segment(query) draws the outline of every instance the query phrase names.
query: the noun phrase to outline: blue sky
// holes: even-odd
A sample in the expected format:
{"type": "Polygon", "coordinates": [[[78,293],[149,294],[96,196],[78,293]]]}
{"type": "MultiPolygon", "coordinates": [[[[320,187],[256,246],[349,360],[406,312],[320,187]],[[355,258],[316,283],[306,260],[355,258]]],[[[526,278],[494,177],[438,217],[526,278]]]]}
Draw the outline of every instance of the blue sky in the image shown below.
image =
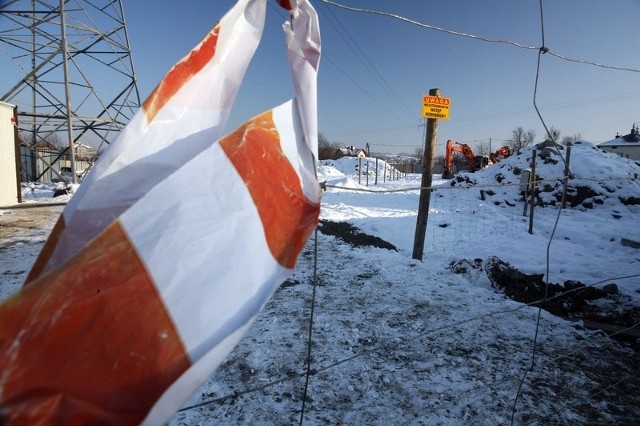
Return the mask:
{"type": "MultiPolygon", "coordinates": [[[[317,0],[311,0],[319,13],[324,52],[319,73],[319,130],[333,142],[364,147],[368,142],[375,152],[412,153],[423,143],[422,97],[432,88],[440,88],[443,96],[451,98],[451,120],[439,122],[438,140],[441,152],[447,139],[469,143],[491,139],[493,148],[503,145],[517,126],[536,131],[536,141],[544,140],[544,129],[533,108],[533,93],[538,50],[527,50],[500,43],[489,43],[437,32],[384,16],[346,10],[317,0]]],[[[547,125],[559,129],[562,136],[581,135],[583,139],[597,143],[609,140],[617,133],[628,133],[633,123],[640,123],[640,72],[617,71],[564,61],[548,54],[542,56],[537,102],[547,125]]],[[[545,0],[544,5],[545,45],[554,52],[573,58],[640,70],[640,0],[545,0]]],[[[145,98],[175,62],[188,53],[235,2],[234,0],[142,1],[122,0],[125,13],[141,97],[145,98]]],[[[539,0],[491,0],[475,1],[453,0],[340,0],[345,5],[389,12],[427,24],[494,39],[507,39],[529,46],[542,46],[539,0]]],[[[286,14],[273,0],[269,0],[265,33],[237,99],[228,131],[255,115],[293,97],[281,26],[286,14]]]]}

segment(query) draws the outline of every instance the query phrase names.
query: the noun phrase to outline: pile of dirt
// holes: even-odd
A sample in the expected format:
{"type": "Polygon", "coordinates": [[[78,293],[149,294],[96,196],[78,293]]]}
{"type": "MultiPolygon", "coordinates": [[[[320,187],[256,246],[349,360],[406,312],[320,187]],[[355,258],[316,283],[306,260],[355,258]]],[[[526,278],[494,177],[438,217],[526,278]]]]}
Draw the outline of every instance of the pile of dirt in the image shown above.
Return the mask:
{"type": "Polygon", "coordinates": [[[599,288],[586,285],[578,281],[568,280],[561,284],[544,282],[542,274],[525,274],[509,264],[496,257],[491,257],[485,261],[478,259],[471,261],[464,259],[450,264],[451,271],[455,273],[466,273],[469,269],[484,270],[493,286],[503,292],[508,297],[513,300],[539,307],[559,317],[582,322],[585,327],[603,330],[612,337],[633,344],[636,350],[640,349],[640,307],[633,305],[630,298],[619,293],[617,285],[612,283],[599,288]]]}
{"type": "MultiPolygon", "coordinates": [[[[636,351],[640,351],[640,306],[633,305],[630,297],[620,294],[617,285],[613,283],[598,288],[573,280],[568,280],[561,284],[544,282],[542,274],[526,274],[496,257],[491,257],[485,261],[481,259],[468,260],[464,259],[451,263],[448,269],[457,274],[468,273],[470,269],[485,272],[493,287],[500,290],[510,299],[541,308],[556,316],[575,321],[581,321],[586,328],[600,329],[618,340],[631,344],[636,351]]],[[[350,223],[321,220],[317,229],[324,234],[333,236],[354,247],[370,246],[397,251],[396,247],[381,238],[364,233],[350,223]]]]}

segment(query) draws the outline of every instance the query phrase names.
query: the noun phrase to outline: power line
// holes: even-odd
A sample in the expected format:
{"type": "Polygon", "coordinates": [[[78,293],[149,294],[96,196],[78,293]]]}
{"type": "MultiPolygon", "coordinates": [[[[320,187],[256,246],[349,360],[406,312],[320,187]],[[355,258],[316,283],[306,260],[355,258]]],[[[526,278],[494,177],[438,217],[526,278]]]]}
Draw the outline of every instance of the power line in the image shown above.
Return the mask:
{"type": "Polygon", "coordinates": [[[342,39],[347,47],[353,52],[355,56],[379,85],[383,89],[390,95],[390,97],[409,114],[413,114],[411,110],[400,98],[377,68],[362,49],[339,19],[325,3],[324,8],[330,13],[333,18],[339,25],[342,31],[337,27],[323,9],[319,11],[326,17],[328,22],[332,25],[336,32],[342,39]],[[343,34],[343,31],[351,42],[350,44],[343,34]]]}
{"type": "Polygon", "coordinates": [[[345,136],[353,136],[377,134],[394,132],[404,130],[408,130],[412,129],[417,130],[421,125],[416,126],[414,125],[402,125],[404,126],[399,126],[380,128],[372,128],[370,127],[365,130],[352,131],[346,132],[333,133],[333,135],[338,137],[345,136]]]}
{"type": "Polygon", "coordinates": [[[346,77],[357,87],[377,104],[395,117],[400,121],[406,121],[387,106],[374,97],[374,96],[355,80],[334,61],[330,57],[323,53],[323,59],[327,60],[331,63],[346,77]]]}
{"type": "MultiPolygon", "coordinates": [[[[418,21],[395,14],[372,9],[359,8],[345,5],[329,0],[319,0],[325,3],[348,10],[357,12],[368,13],[393,18],[420,27],[453,35],[490,43],[498,43],[510,45],[519,48],[529,50],[538,50],[542,47],[534,46],[528,46],[521,43],[506,39],[495,39],[463,32],[448,29],[428,24],[422,23],[418,21]]],[[[569,57],[565,55],[554,52],[544,45],[544,38],[543,45],[544,52],[563,60],[615,70],[634,72],[640,73],[640,69],[610,65],[569,57]]]]}
{"type": "MultiPolygon", "coordinates": [[[[583,107],[592,104],[600,104],[640,98],[640,91],[634,91],[621,93],[580,99],[556,103],[547,104],[538,106],[540,109],[547,112],[583,107]]],[[[535,114],[535,108],[531,107],[501,111],[451,119],[448,123],[456,124],[482,120],[495,119],[532,114],[535,114]]],[[[366,130],[340,133],[336,136],[354,136],[385,132],[389,132],[405,130],[415,127],[410,125],[378,129],[373,129],[369,128],[366,130]]],[[[509,141],[504,139],[492,138],[492,140],[509,141]]],[[[363,91],[367,89],[361,88],[363,91]]]]}
{"type": "MultiPolygon", "coordinates": [[[[554,103],[540,106],[543,111],[554,111],[582,107],[592,104],[599,104],[640,98],[640,91],[628,92],[597,97],[586,98],[558,103],[554,103]]],[[[460,123],[480,120],[495,119],[513,116],[530,114],[535,113],[535,109],[531,107],[517,109],[483,114],[457,118],[450,120],[451,123],[460,123]]]]}
{"type": "Polygon", "coordinates": [[[502,39],[493,39],[444,28],[428,24],[422,23],[418,21],[395,14],[372,9],[367,9],[348,6],[329,0],[320,0],[323,2],[345,9],[353,11],[374,14],[382,16],[389,17],[414,25],[424,28],[446,33],[452,35],[459,36],[492,43],[500,43],[509,44],[521,48],[533,50],[537,50],[538,47],[524,45],[510,40],[502,39]]]}
{"type": "MultiPolygon", "coordinates": [[[[567,170],[562,181],[562,192],[560,205],[548,242],[546,250],[546,276],[544,299],[546,301],[548,297],[550,262],[550,250],[558,225],[565,202],[568,186],[568,177],[571,173],[564,157],[554,143],[555,151],[563,161],[567,170]]],[[[539,82],[541,56],[549,51],[545,46],[544,11],[543,4],[543,0],[539,0],[542,46],[538,51],[535,81],[533,95],[533,105],[544,128],[549,139],[552,139],[551,134],[543,118],[537,105],[537,94],[539,82]]],[[[513,404],[511,418],[511,423],[513,426],[517,402],[519,398],[521,390],[529,372],[533,371],[535,366],[535,360],[538,343],[538,337],[540,326],[540,320],[542,312],[542,304],[538,308],[538,312],[535,329],[530,367],[525,372],[519,384],[513,404]]]]}
{"type": "MultiPolygon", "coordinates": [[[[340,72],[349,80],[375,103],[390,114],[394,116],[398,120],[402,122],[406,122],[406,119],[399,115],[385,104],[379,100],[374,96],[364,87],[359,83],[348,73],[335,61],[324,51],[322,53],[322,58],[328,61],[340,72]]],[[[286,19],[280,10],[279,10],[269,2],[268,4],[277,14],[286,19]]],[[[345,40],[345,42],[350,49],[351,47],[345,40]]],[[[327,20],[333,25],[333,24],[328,18],[327,20]]]]}
{"type": "MultiPolygon", "coordinates": [[[[385,89],[398,104],[402,105],[405,110],[409,111],[392,89],[388,83],[375,67],[328,5],[332,5],[348,10],[376,14],[390,17],[432,30],[492,43],[502,43],[529,50],[540,50],[534,46],[528,46],[510,40],[489,38],[443,28],[423,23],[391,13],[348,6],[329,0],[322,0],[325,9],[331,13],[338,25],[343,28],[342,32],[324,11],[320,10],[364,67],[376,80],[379,85],[385,89]],[[350,39],[351,43],[344,37],[343,32],[350,39]]],[[[592,103],[614,102],[623,100],[634,99],[640,97],[640,90],[619,94],[588,98],[541,106],[546,111],[554,111],[585,106],[592,103]]],[[[532,107],[524,108],[450,119],[450,124],[458,124],[481,120],[493,119],[530,114],[536,111],[532,107]]],[[[362,85],[327,54],[323,51],[323,56],[360,90],[376,104],[400,121],[405,123],[406,119],[396,113],[385,103],[380,101],[366,88],[362,85]]],[[[413,126],[400,126],[392,128],[376,129],[370,129],[339,134],[338,136],[353,136],[407,130],[413,126]]],[[[544,52],[573,62],[590,63],[592,62],[571,58],[555,53],[546,48],[544,52]]],[[[632,71],[640,71],[628,68],[614,67],[607,65],[592,63],[595,65],[608,68],[632,71]]]]}

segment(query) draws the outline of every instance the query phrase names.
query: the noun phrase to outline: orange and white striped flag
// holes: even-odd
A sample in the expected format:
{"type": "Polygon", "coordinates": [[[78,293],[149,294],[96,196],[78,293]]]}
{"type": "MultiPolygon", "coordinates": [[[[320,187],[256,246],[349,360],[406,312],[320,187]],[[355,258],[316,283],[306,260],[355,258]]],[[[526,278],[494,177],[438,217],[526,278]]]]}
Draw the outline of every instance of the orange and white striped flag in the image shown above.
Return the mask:
{"type": "Polygon", "coordinates": [[[91,170],[61,215],[26,281],[25,286],[43,272],[61,265],[80,250],[132,204],[189,160],[219,139],[223,134],[233,103],[250,61],[259,43],[263,31],[266,9],[266,0],[240,0],[190,53],[174,66],[157,86],[131,121],[91,170]]]}
{"type": "MultiPolygon", "coordinates": [[[[297,257],[317,222],[322,194],[314,174],[317,121],[315,114],[315,85],[320,45],[317,17],[308,0],[297,0],[292,8],[293,22],[285,25],[297,98],[258,116],[216,142],[218,129],[226,119],[229,95],[219,82],[240,71],[231,67],[208,75],[212,62],[171,76],[175,69],[195,57],[207,39],[167,75],[113,148],[115,153],[104,157],[83,189],[78,200],[68,206],[35,270],[21,291],[0,305],[0,422],[10,424],[161,424],[170,418],[232,350],[277,287],[292,273],[297,257]],[[211,98],[215,84],[226,94],[211,98]],[[125,193],[110,194],[110,183],[125,193]],[[153,137],[140,136],[152,130],[153,137]],[[209,103],[223,102],[213,109],[209,103]]],[[[222,42],[232,42],[247,30],[259,40],[266,0],[240,0],[216,28],[218,53],[222,42]]],[[[243,72],[252,55],[244,45],[238,55],[247,55],[240,63],[243,72]]]]}

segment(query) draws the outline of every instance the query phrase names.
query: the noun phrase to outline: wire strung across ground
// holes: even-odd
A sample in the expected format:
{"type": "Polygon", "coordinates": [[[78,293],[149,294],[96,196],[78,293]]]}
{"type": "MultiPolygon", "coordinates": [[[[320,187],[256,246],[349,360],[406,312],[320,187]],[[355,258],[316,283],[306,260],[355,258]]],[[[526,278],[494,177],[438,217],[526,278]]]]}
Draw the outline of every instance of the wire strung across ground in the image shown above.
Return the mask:
{"type": "MultiPolygon", "coordinates": [[[[327,371],[365,356],[385,350],[393,350],[401,349],[400,343],[418,340],[427,336],[447,331],[452,331],[460,326],[492,317],[510,314],[529,307],[535,307],[542,303],[555,300],[569,294],[581,291],[607,282],[640,277],[640,274],[611,277],[582,287],[576,287],[546,299],[541,299],[527,303],[523,303],[513,308],[501,309],[441,325],[421,332],[412,336],[395,336],[380,344],[360,351],[348,357],[321,366],[310,371],[311,376],[327,371]]],[[[231,393],[227,395],[182,408],[179,412],[189,411],[197,408],[222,402],[245,395],[264,390],[282,383],[299,379],[307,375],[307,371],[281,378],[259,386],[231,393]]],[[[640,324],[635,324],[626,329],[610,333],[603,333],[608,337],[613,337],[640,324]]],[[[552,361],[571,356],[574,353],[569,353],[551,359],[552,361]]]]}
{"type": "MultiPolygon", "coordinates": [[[[351,187],[329,184],[325,182],[319,183],[323,189],[328,188],[354,192],[375,193],[385,194],[388,193],[398,193],[425,190],[458,190],[481,189],[494,188],[519,187],[521,183],[493,184],[459,185],[449,185],[425,187],[411,187],[395,189],[374,189],[351,187]]],[[[563,181],[566,178],[573,180],[571,181],[582,180],[603,183],[614,181],[640,181],[640,177],[633,176],[608,177],[605,179],[600,179],[571,175],[567,175],[554,178],[538,179],[530,181],[530,183],[536,185],[544,183],[563,181]]]]}
{"type": "MultiPolygon", "coordinates": [[[[547,53],[561,59],[573,62],[587,64],[610,69],[635,72],[640,72],[640,70],[636,69],[614,66],[568,57],[552,51],[544,45],[544,25],[543,29],[543,47],[528,46],[509,40],[492,39],[421,23],[401,16],[374,10],[350,7],[328,0],[320,0],[326,3],[349,10],[383,15],[404,21],[411,24],[457,36],[465,37],[492,43],[502,43],[529,50],[538,50],[538,64],[534,94],[534,105],[541,121],[548,135],[549,131],[535,104],[540,62],[540,56],[547,53]]],[[[410,339],[418,339],[427,335],[454,328],[474,321],[478,321],[493,316],[511,313],[524,308],[553,300],[570,293],[583,290],[589,286],[572,289],[549,298],[545,295],[543,299],[518,306],[512,309],[496,311],[441,326],[421,333],[410,339]]],[[[312,372],[315,374],[329,370],[337,366],[354,360],[365,355],[387,349],[391,346],[398,348],[397,338],[390,341],[362,351],[354,355],[324,366],[312,372]]],[[[265,389],[288,380],[293,380],[294,377],[287,377],[279,380],[273,381],[262,386],[238,392],[184,408],[179,411],[185,411],[233,398],[249,393],[265,389]]],[[[424,189],[470,189],[467,187],[409,188],[397,190],[371,190],[360,188],[350,188],[331,185],[324,183],[322,188],[331,188],[362,192],[380,193],[406,192],[424,189]]],[[[536,343],[540,318],[540,310],[537,319],[531,366],[528,371],[532,371],[535,359],[536,343]]],[[[310,352],[311,344],[309,343],[309,350],[307,364],[305,393],[311,373],[310,364],[310,352]]],[[[549,250],[558,222],[557,218],[552,233],[547,251],[547,280],[549,268],[549,250]]],[[[526,376],[526,372],[521,381],[514,403],[512,414],[512,424],[519,393],[526,376]]],[[[482,185],[472,186],[476,188],[498,186],[515,186],[520,184],[510,185],[482,185]]],[[[570,176],[565,176],[561,179],[565,182],[563,196],[566,194],[566,182],[570,176]]],[[[640,276],[638,274],[624,277],[613,278],[609,280],[640,276]]],[[[304,411],[304,397],[300,422],[302,423],[304,411]]],[[[613,336],[625,330],[620,330],[606,335],[613,336]]],[[[556,181],[559,179],[547,179],[534,182],[556,181]]],[[[556,360],[568,356],[568,354],[553,358],[556,360]]],[[[311,340],[311,325],[310,327],[309,339],[311,340]]],[[[614,386],[622,381],[622,379],[615,384],[610,386],[614,386]]],[[[542,1],[540,1],[541,9],[542,16],[542,1]]],[[[636,327],[637,323],[628,329],[636,327]]],[[[630,179],[626,177],[617,179],[630,179]]],[[[606,181],[614,180],[614,177],[606,181]]]]}

